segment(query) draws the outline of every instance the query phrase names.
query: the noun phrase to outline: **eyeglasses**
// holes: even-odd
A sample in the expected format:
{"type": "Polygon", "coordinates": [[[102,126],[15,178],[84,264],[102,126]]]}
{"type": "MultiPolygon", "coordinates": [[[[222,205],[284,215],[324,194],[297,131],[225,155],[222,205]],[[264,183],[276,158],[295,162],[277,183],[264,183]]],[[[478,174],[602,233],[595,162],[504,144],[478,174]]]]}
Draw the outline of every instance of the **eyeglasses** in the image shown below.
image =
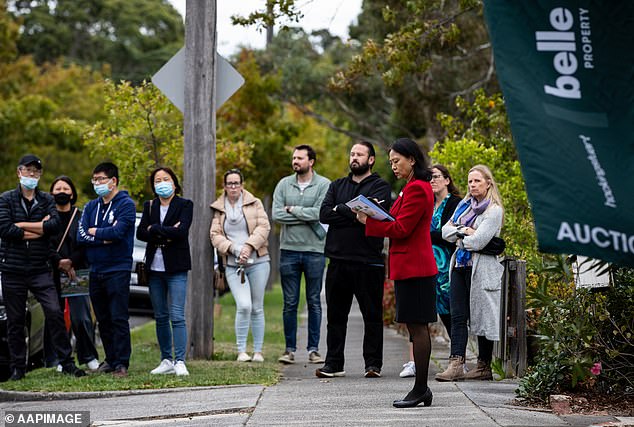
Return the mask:
{"type": "Polygon", "coordinates": [[[94,186],[96,184],[100,184],[108,182],[112,178],[105,176],[96,176],[91,179],[91,182],[94,186]]]}
{"type": "Polygon", "coordinates": [[[28,175],[36,177],[40,177],[42,173],[43,172],[39,169],[28,167],[22,167],[18,169],[23,176],[28,175]]]}
{"type": "Polygon", "coordinates": [[[227,182],[226,184],[225,182],[225,187],[234,188],[240,187],[243,184],[240,182],[227,182]]]}
{"type": "Polygon", "coordinates": [[[431,180],[439,180],[444,178],[444,176],[442,175],[435,174],[431,176],[431,180]]]}

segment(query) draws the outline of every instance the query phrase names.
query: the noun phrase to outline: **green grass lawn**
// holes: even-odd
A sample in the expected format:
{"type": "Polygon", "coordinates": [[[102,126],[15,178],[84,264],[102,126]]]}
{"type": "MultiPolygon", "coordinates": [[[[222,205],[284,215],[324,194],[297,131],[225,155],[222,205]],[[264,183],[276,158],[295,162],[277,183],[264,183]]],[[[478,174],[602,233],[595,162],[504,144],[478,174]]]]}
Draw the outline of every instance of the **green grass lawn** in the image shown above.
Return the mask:
{"type": "MultiPolygon", "coordinates": [[[[240,384],[257,384],[270,385],[276,383],[279,377],[279,368],[277,359],[284,350],[284,343],[282,313],[282,294],[280,286],[276,284],[265,296],[265,315],[266,323],[263,353],[265,357],[265,363],[240,363],[235,360],[237,356],[234,327],[235,305],[232,295],[228,293],[215,301],[220,307],[214,322],[214,360],[190,360],[186,361],[190,376],[186,377],[177,377],[173,375],[149,375],[150,371],[160,363],[160,353],[155,333],[155,325],[153,321],[132,330],[132,354],[128,377],[124,379],[115,379],[109,374],[93,374],[80,378],[72,378],[58,373],[52,368],[40,368],[27,373],[26,377],[20,381],[8,381],[0,384],[0,388],[5,390],[28,391],[88,391],[150,389],[199,386],[210,386],[240,384]]],[[[249,335],[249,354],[252,350],[252,341],[249,335]]],[[[103,349],[99,349],[99,355],[103,357],[103,349]]]]}

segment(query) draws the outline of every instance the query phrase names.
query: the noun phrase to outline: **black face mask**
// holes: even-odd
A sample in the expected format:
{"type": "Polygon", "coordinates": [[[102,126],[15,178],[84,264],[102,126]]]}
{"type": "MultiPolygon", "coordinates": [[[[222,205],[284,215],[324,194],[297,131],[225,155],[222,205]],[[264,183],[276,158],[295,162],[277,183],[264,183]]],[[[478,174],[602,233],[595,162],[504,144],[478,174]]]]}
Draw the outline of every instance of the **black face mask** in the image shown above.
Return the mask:
{"type": "Polygon", "coordinates": [[[54,195],[54,197],[56,204],[62,206],[66,205],[71,202],[72,195],[65,193],[58,193],[54,195]]]}

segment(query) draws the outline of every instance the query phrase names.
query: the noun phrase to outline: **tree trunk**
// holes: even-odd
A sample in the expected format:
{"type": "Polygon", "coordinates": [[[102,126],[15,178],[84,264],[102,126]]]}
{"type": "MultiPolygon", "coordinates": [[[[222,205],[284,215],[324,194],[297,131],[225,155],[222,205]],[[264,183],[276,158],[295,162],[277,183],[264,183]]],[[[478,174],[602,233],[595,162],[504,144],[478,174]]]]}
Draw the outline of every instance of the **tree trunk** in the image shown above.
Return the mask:
{"type": "Polygon", "coordinates": [[[190,240],[192,256],[192,267],[187,298],[186,314],[188,334],[188,357],[196,359],[211,358],[213,351],[213,255],[209,237],[209,232],[212,215],[210,207],[215,191],[215,154],[216,148],[215,125],[215,112],[216,4],[216,0],[186,0],[186,47],[184,137],[184,186],[185,196],[194,202],[194,214],[191,227],[190,240]]]}

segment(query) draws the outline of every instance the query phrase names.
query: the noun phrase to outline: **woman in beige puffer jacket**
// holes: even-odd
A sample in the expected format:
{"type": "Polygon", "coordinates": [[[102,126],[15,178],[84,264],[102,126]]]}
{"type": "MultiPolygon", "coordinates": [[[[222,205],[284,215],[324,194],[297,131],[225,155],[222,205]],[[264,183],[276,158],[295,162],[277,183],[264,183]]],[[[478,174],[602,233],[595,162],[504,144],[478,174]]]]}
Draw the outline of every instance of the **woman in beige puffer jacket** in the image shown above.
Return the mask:
{"type": "Polygon", "coordinates": [[[270,223],[261,201],[243,188],[244,181],[242,173],[237,169],[231,169],[224,174],[224,192],[211,206],[214,212],[210,233],[211,242],[225,262],[225,279],[236,301],[236,313],[235,326],[238,355],[237,360],[243,362],[251,361],[264,362],[262,351],[265,323],[263,306],[264,294],[270,271],[270,258],[268,254],[268,236],[270,232],[270,223]],[[251,326],[253,338],[253,357],[247,355],[247,341],[249,325],[251,326]]]}

